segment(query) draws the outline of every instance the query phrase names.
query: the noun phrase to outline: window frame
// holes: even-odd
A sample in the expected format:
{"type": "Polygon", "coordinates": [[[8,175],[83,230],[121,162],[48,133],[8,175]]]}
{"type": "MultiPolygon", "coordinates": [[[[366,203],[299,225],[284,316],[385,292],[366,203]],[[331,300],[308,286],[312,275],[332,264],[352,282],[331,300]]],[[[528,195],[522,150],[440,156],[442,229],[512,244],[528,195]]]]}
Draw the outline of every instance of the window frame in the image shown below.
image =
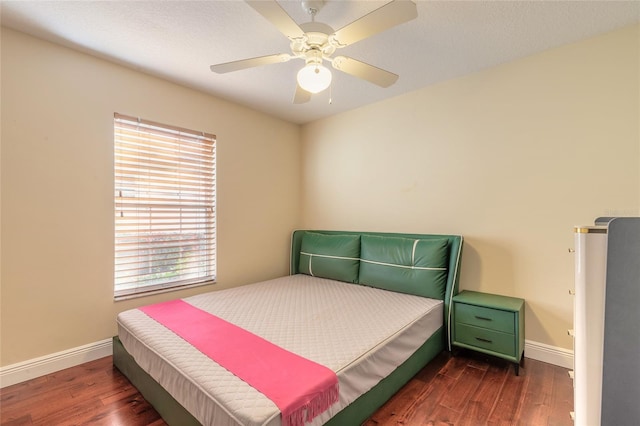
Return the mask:
{"type": "Polygon", "coordinates": [[[217,266],[216,223],[216,135],[114,113],[114,276],[113,280],[115,301],[215,283],[217,266]]]}

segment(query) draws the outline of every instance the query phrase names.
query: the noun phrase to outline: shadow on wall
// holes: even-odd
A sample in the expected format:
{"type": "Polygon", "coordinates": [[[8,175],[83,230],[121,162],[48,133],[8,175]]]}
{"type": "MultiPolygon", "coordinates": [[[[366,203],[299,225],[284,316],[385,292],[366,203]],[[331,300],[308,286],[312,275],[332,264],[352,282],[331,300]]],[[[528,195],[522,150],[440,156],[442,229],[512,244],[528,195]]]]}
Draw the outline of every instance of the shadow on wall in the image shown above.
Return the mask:
{"type": "Polygon", "coordinates": [[[494,239],[485,239],[465,236],[460,284],[460,290],[471,290],[524,298],[526,309],[526,328],[532,339],[541,342],[552,342],[561,335],[565,337],[558,344],[563,347],[570,346],[569,338],[565,331],[558,335],[557,330],[549,330],[550,324],[555,326],[561,323],[564,330],[571,327],[566,321],[566,318],[571,316],[571,312],[559,311],[558,298],[561,293],[567,300],[565,305],[564,301],[561,306],[571,306],[568,291],[556,289],[559,293],[551,297],[544,293],[531,293],[522,282],[522,272],[516,274],[514,248],[506,244],[502,244],[494,239]],[[527,292],[529,297],[522,292],[527,292]]]}
{"type": "MultiPolygon", "coordinates": [[[[547,331],[548,324],[559,324],[567,322],[562,316],[558,315],[558,311],[556,306],[548,306],[543,303],[528,300],[526,303],[527,307],[526,317],[527,327],[532,330],[536,330],[536,335],[533,340],[540,342],[552,342],[555,336],[554,336],[547,331]],[[544,322],[540,320],[544,318],[544,322]]],[[[564,333],[566,336],[564,341],[560,342],[556,345],[564,348],[571,347],[572,339],[567,333],[564,333]]],[[[567,324],[567,331],[572,325],[567,324]]]]}
{"type": "Polygon", "coordinates": [[[465,235],[463,251],[460,284],[460,290],[469,290],[515,296],[515,277],[513,261],[513,256],[507,246],[501,245],[495,240],[476,238],[465,235]]]}

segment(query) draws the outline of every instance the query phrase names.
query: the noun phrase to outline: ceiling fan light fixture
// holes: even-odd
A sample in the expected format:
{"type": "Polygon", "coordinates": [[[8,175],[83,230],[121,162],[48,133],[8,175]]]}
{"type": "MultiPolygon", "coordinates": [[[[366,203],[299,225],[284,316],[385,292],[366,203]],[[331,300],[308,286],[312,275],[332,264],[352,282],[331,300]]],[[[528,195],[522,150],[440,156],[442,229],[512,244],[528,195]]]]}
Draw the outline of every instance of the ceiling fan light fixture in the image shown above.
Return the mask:
{"type": "Polygon", "coordinates": [[[297,77],[297,81],[301,88],[310,93],[318,93],[328,88],[332,80],[332,75],[329,69],[328,69],[322,65],[314,63],[309,63],[298,72],[297,77]]]}

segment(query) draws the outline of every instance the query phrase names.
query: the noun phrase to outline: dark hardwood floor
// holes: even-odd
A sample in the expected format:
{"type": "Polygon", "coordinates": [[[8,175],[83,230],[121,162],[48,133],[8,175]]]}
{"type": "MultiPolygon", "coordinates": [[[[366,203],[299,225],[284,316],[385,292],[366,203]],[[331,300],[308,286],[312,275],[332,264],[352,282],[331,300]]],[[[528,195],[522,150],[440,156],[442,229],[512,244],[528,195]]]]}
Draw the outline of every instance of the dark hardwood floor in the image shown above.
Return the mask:
{"type": "MultiPolygon", "coordinates": [[[[366,422],[364,426],[419,425],[538,425],[573,426],[568,413],[572,410],[573,388],[566,369],[534,360],[527,359],[518,376],[514,375],[513,367],[504,361],[468,352],[460,352],[455,358],[443,353],[420,372],[366,422]]],[[[112,357],[107,357],[0,390],[0,418],[2,426],[17,425],[101,425],[118,426],[167,425],[119,371],[112,366],[112,357]]]]}
{"type": "Polygon", "coordinates": [[[381,425],[386,426],[450,425],[471,426],[487,425],[574,426],[569,414],[573,409],[573,385],[567,369],[535,360],[526,359],[519,376],[515,376],[513,365],[502,360],[463,350],[453,358],[444,352],[423,369],[366,422],[365,426],[381,425]]]}

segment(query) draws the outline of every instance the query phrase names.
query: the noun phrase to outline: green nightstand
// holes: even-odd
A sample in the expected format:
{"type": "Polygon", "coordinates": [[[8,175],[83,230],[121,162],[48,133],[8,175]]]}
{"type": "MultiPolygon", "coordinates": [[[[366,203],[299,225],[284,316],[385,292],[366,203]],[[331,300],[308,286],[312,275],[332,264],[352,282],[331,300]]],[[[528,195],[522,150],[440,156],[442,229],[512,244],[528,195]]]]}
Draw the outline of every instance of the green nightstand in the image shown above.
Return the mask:
{"type": "Polygon", "coordinates": [[[515,363],[515,374],[519,375],[519,367],[524,357],[524,330],[525,320],[523,299],[471,291],[464,291],[453,298],[453,345],[477,351],[505,359],[515,363]]]}

